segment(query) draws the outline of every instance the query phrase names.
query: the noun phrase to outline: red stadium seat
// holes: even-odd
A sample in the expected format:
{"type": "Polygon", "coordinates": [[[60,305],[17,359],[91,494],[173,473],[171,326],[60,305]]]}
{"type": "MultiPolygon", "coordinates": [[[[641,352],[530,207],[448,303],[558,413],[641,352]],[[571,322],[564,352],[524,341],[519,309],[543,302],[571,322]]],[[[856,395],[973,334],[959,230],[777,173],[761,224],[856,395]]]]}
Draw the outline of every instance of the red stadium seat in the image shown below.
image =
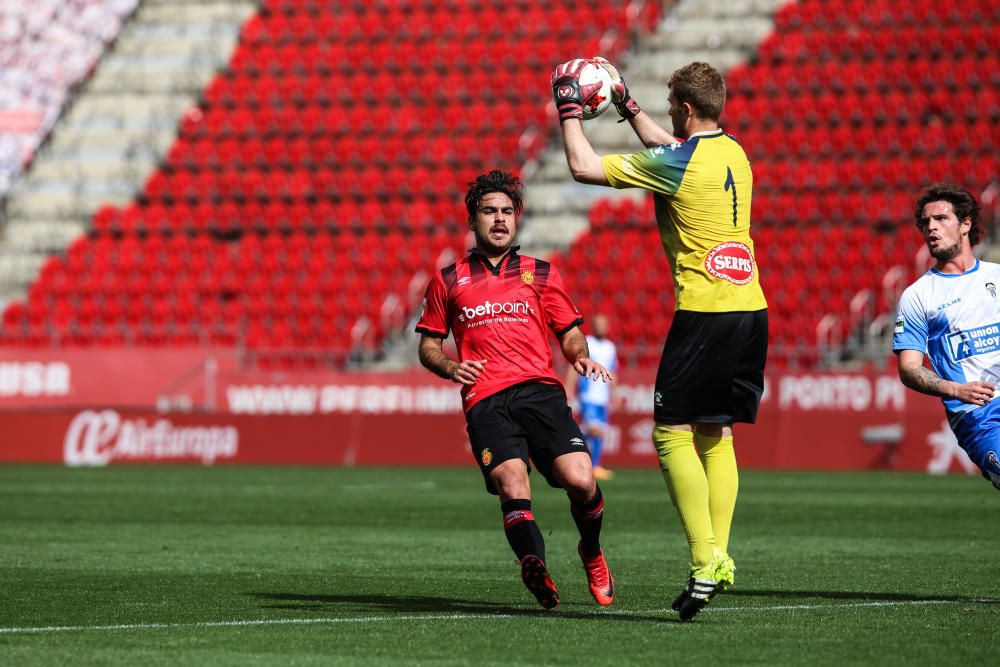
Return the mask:
{"type": "MultiPolygon", "coordinates": [[[[328,3],[309,0],[276,0],[246,22],[228,68],[205,87],[201,105],[185,114],[163,167],[151,174],[136,205],[100,207],[92,217],[93,237],[69,248],[65,261],[47,264],[25,304],[8,306],[3,323],[38,342],[50,334],[83,344],[112,344],[123,339],[148,344],[224,344],[350,347],[349,328],[362,312],[377,312],[385,295],[408,283],[415,272],[433,270],[445,248],[464,250],[462,194],[466,183],[484,164],[515,165],[539,151],[547,136],[522,146],[518,141],[531,126],[548,128],[546,82],[525,88],[523,81],[568,56],[596,52],[604,33],[630,34],[621,3],[520,3],[522,19],[498,50],[495,41],[508,15],[480,3],[328,3]],[[372,101],[356,93],[373,83],[396,96],[372,101]],[[492,96],[470,96],[469,90],[491,91],[492,96]]],[[[727,129],[737,130],[755,165],[757,179],[753,215],[755,230],[778,226],[767,243],[755,233],[767,271],[782,271],[767,249],[810,228],[825,229],[800,249],[817,264],[836,263],[837,298],[876,279],[860,270],[876,259],[865,250],[876,246],[894,262],[911,256],[919,238],[901,236],[883,247],[872,224],[909,224],[911,191],[934,178],[950,177],[982,189],[998,168],[995,147],[1000,109],[992,6],[983,2],[897,3],[839,0],[828,3],[791,3],[778,8],[777,31],[765,40],[756,59],[728,73],[727,129]],[[933,119],[952,108],[963,109],[965,124],[946,135],[934,131],[933,119]],[[951,159],[916,160],[948,150],[951,159]]],[[[618,304],[610,294],[598,302],[614,306],[638,358],[655,360],[672,303],[667,269],[652,226],[652,200],[599,200],[589,214],[591,229],[565,255],[587,293],[607,285],[606,273],[585,270],[590,250],[622,276],[639,265],[652,267],[618,304]],[[636,317],[643,308],[638,293],[662,299],[649,325],[636,317]]],[[[806,285],[803,269],[768,281],[776,304],[806,285]]],[[[776,340],[815,338],[802,324],[777,319],[776,340]]]]}

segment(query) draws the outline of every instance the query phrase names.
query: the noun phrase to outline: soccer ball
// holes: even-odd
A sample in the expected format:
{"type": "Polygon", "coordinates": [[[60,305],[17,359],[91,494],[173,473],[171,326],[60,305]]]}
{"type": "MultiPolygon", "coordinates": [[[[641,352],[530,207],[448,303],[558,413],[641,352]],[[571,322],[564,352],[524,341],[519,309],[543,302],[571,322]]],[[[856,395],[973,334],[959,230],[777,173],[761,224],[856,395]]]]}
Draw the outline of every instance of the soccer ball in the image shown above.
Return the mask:
{"type": "Polygon", "coordinates": [[[611,89],[612,81],[610,74],[602,67],[593,63],[587,63],[581,70],[579,76],[580,91],[583,102],[583,119],[588,120],[600,116],[611,105],[612,97],[611,89]]]}

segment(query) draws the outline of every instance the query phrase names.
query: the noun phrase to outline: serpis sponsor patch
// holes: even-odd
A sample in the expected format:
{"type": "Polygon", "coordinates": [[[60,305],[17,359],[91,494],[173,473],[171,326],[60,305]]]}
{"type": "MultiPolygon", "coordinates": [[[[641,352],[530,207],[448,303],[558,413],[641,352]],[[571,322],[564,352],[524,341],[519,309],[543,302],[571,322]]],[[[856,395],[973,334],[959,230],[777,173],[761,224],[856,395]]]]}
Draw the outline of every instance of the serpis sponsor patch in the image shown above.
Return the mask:
{"type": "Polygon", "coordinates": [[[755,263],[749,247],[741,242],[730,241],[715,246],[709,253],[705,261],[705,267],[707,272],[714,277],[725,280],[737,285],[745,285],[753,280],[755,268],[755,263]]]}

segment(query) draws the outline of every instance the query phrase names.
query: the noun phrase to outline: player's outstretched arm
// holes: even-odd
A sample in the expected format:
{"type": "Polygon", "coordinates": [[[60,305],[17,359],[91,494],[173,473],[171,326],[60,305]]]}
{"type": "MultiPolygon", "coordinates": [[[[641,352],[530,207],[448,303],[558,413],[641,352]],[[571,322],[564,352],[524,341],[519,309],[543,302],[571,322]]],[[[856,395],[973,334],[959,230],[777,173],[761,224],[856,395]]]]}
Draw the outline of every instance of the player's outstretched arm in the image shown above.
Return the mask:
{"type": "Polygon", "coordinates": [[[600,159],[582,130],[583,107],[579,84],[579,73],[589,61],[582,59],[573,59],[557,66],[550,78],[554,99],[558,113],[567,161],[574,179],[580,182],[599,185],[609,185],[600,159]]]}
{"type": "Polygon", "coordinates": [[[594,380],[601,379],[606,382],[614,381],[613,374],[603,366],[589,357],[589,347],[585,336],[578,327],[573,327],[559,337],[560,345],[565,358],[569,361],[576,373],[582,376],[589,377],[594,380]]]}
{"type": "Polygon", "coordinates": [[[677,139],[658,124],[647,114],[641,110],[639,103],[631,95],[624,78],[615,66],[601,56],[592,57],[590,61],[607,71],[612,81],[612,101],[623,121],[627,119],[641,142],[648,148],[666,144],[676,143],[677,139]]]}
{"type": "Polygon", "coordinates": [[[929,369],[923,366],[923,353],[916,350],[900,350],[897,360],[898,372],[901,382],[906,386],[916,391],[933,396],[957,399],[964,403],[975,405],[984,405],[992,399],[996,388],[993,384],[979,381],[960,383],[945,380],[929,369]]]}
{"type": "Polygon", "coordinates": [[[664,129],[650,116],[644,112],[640,112],[637,116],[630,118],[629,122],[638,137],[647,148],[651,148],[662,145],[669,145],[679,141],[676,137],[664,129]]]}
{"type": "Polygon", "coordinates": [[[422,334],[419,345],[418,352],[420,361],[423,366],[441,377],[461,384],[470,385],[474,384],[483,370],[487,360],[467,360],[459,362],[449,357],[443,350],[443,339],[422,334]]]}
{"type": "Polygon", "coordinates": [[[574,119],[564,122],[561,126],[564,150],[572,176],[576,181],[588,184],[610,186],[603,167],[601,158],[595,151],[583,131],[582,122],[574,119]]]}

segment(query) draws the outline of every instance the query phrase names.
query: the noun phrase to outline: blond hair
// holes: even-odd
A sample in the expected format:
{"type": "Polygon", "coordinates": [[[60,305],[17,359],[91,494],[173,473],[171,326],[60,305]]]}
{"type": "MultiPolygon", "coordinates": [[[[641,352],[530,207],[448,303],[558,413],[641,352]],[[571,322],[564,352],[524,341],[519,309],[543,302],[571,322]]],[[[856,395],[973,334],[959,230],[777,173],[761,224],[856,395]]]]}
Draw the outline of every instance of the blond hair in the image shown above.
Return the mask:
{"type": "Polygon", "coordinates": [[[688,103],[697,113],[698,117],[716,122],[721,115],[726,98],[726,89],[724,80],[720,73],[709,64],[702,62],[694,62],[675,71],[669,79],[668,86],[679,104],[688,103]]]}

